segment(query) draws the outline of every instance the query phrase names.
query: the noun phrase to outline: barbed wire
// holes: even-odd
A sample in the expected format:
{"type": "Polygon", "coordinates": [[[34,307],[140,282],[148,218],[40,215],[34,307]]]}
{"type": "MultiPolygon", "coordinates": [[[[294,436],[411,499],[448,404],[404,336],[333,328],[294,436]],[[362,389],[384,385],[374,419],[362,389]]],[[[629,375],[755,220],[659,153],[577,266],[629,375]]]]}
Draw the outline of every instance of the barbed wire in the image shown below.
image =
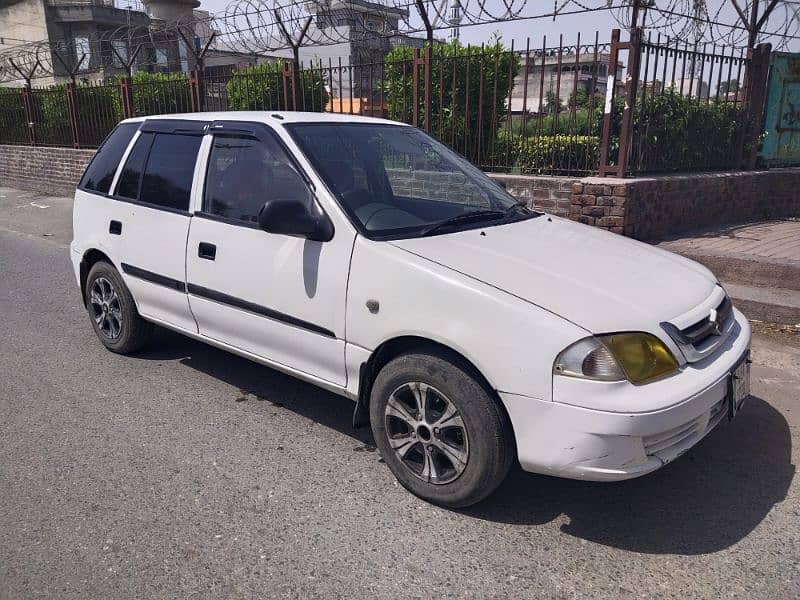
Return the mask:
{"type": "MultiPolygon", "coordinates": [[[[233,0],[217,13],[195,11],[169,22],[150,17],[139,10],[129,10],[135,21],[95,35],[22,43],[0,51],[0,81],[30,81],[35,78],[58,75],[81,80],[104,70],[131,73],[135,70],[158,68],[173,70],[185,70],[201,64],[206,51],[227,52],[251,58],[253,62],[279,58],[299,60],[300,49],[374,41],[375,54],[384,53],[389,46],[380,42],[381,38],[419,37],[451,29],[526,20],[563,18],[584,13],[609,12],[621,27],[630,28],[634,0],[555,0],[546,10],[541,0],[329,0],[233,0]],[[364,17],[364,9],[375,18],[364,17]]],[[[640,24],[648,31],[664,34],[668,38],[740,48],[751,33],[739,20],[728,19],[724,9],[731,0],[638,0],[641,12],[640,24]]],[[[800,1],[781,1],[764,26],[758,41],[771,41],[779,50],[800,37],[800,1]]],[[[742,4],[746,14],[753,8],[751,0],[742,4]]],[[[314,54],[304,50],[306,58],[314,54]]]]}

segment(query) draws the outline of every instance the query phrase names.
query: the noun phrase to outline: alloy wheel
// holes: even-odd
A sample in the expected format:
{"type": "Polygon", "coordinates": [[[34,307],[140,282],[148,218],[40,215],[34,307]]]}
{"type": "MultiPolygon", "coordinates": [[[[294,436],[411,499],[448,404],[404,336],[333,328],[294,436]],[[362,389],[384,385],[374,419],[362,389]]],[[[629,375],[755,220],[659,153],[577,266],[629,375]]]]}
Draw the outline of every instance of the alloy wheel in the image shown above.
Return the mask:
{"type": "Polygon", "coordinates": [[[115,340],[121,335],[123,320],[120,302],[117,292],[112,283],[104,277],[97,277],[92,284],[89,301],[92,317],[103,335],[110,340],[115,340]]]}
{"type": "Polygon", "coordinates": [[[469,458],[469,442],[465,424],[456,407],[445,395],[434,387],[421,382],[409,382],[398,387],[390,396],[385,409],[385,426],[389,442],[400,462],[418,478],[430,483],[439,485],[452,482],[463,473],[469,458]]]}

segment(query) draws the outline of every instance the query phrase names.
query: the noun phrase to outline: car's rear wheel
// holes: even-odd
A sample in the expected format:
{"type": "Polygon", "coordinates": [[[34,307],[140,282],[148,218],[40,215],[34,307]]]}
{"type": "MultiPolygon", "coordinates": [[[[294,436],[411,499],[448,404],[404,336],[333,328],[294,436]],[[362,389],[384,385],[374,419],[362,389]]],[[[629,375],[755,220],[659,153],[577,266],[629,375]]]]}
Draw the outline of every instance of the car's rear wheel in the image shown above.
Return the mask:
{"type": "Polygon", "coordinates": [[[129,290],[116,269],[109,263],[102,261],[94,264],[88,274],[85,288],[87,309],[95,332],[102,343],[111,351],[123,354],[134,352],[142,348],[150,338],[153,328],[152,324],[141,318],[129,290]]]}
{"type": "Polygon", "coordinates": [[[514,457],[513,434],[507,417],[495,398],[457,359],[437,352],[401,355],[384,366],[373,385],[370,403],[370,420],[376,443],[385,461],[401,484],[414,494],[433,503],[450,507],[464,507],[478,502],[493,492],[505,478],[514,457]]]}

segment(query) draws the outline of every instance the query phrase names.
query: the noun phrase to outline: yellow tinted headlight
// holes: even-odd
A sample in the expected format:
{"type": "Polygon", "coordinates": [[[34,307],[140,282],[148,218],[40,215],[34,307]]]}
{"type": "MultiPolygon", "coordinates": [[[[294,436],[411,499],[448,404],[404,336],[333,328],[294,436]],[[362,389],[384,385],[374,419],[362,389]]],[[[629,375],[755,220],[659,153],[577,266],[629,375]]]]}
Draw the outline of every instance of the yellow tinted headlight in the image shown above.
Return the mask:
{"type": "Polygon", "coordinates": [[[670,350],[654,335],[640,332],[607,335],[599,337],[600,341],[609,349],[631,383],[642,384],[668,375],[678,370],[678,363],[670,350]]]}

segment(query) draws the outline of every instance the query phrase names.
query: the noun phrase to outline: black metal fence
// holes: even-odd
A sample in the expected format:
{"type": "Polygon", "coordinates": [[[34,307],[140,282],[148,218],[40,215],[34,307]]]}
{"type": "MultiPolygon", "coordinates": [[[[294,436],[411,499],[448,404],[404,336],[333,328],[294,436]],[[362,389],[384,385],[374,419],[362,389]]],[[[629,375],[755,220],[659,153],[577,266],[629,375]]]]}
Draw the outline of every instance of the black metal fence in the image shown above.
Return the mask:
{"type": "Polygon", "coordinates": [[[596,173],[622,176],[638,173],[743,168],[757,139],[763,105],[759,86],[766,86],[764,47],[754,54],[726,48],[689,46],[684,42],[643,36],[637,29],[626,43],[615,29],[609,42],[602,42],[598,34],[566,44],[562,35],[554,45],[545,38],[522,49],[497,45],[474,47],[444,44],[422,49],[397,48],[382,62],[347,65],[342,60],[304,64],[273,62],[226,72],[144,73],[91,85],[62,84],[48,88],[0,88],[0,143],[96,148],[118,120],[133,116],[203,111],[254,110],[304,110],[379,116],[419,126],[485,170],[525,174],[582,175],[596,173]]]}

